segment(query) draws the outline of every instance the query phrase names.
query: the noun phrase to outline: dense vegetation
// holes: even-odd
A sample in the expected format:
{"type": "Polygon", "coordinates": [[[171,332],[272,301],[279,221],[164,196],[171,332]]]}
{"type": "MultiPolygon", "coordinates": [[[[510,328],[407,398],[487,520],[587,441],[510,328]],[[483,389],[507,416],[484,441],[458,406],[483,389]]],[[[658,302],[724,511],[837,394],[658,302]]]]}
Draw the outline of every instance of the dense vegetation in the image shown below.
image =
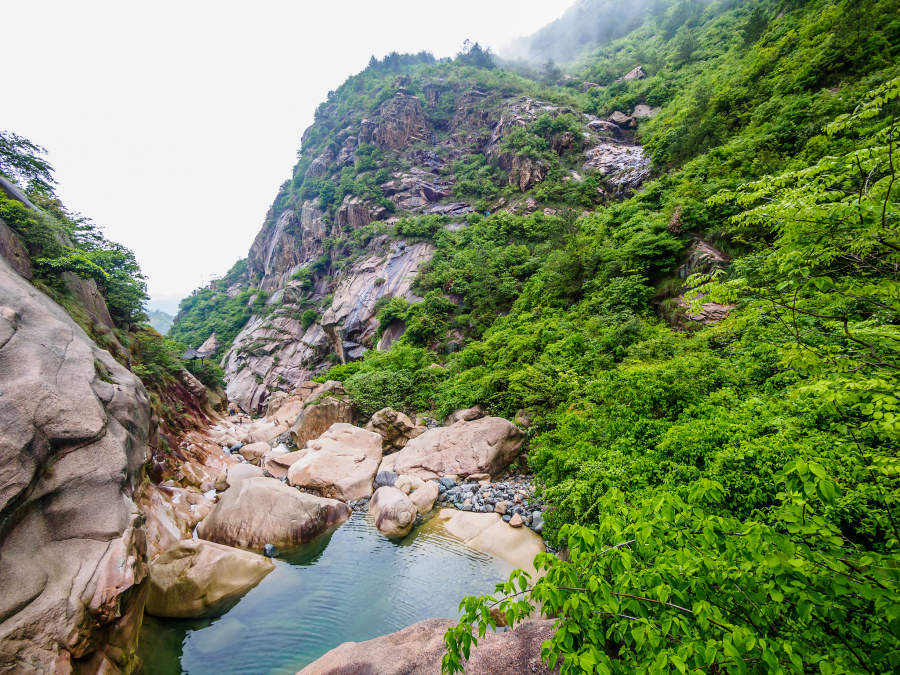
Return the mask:
{"type": "MultiPolygon", "coordinates": [[[[631,198],[601,207],[553,180],[532,193],[561,208],[553,215],[512,216],[494,208],[509,193],[496,165],[476,161],[457,168],[466,196],[476,195],[493,215],[468,217],[466,227],[450,231],[440,219],[401,218],[397,234],[434,241],[437,253],[415,282],[425,301],[411,306],[394,299],[381,307],[381,326],[402,319],[408,331],[393,349],[331,370],[368,414],[384,405],[440,415],[478,403],[505,417],[527,408],[535,420],[528,432],[529,460],[553,506],[547,536],[571,549],[570,561],[541,558],[548,572],[530,591],[515,577],[500,608],[510,621],[525,615],[536,600],[559,615],[560,627],[544,654],[566,672],[879,673],[900,669],[900,560],[897,404],[900,334],[898,126],[900,22],[895,2],[820,2],[799,3],[677,2],[654,8],[629,35],[599,44],[568,69],[574,77],[557,87],[553,77],[447,63],[415,66],[409,90],[430,76],[472,81],[484,89],[532,95],[603,116],[642,103],[663,108],[637,132],[653,156],[654,180],[631,198]],[[681,292],[692,287],[695,309],[713,300],[732,306],[729,319],[708,327],[688,320],[681,292]],[[696,262],[696,241],[714,244],[733,260],[726,270],[696,262]],[[615,81],[639,64],[647,78],[615,81]]],[[[381,104],[376,72],[367,71],[349,80],[326,105],[350,115],[381,104]]],[[[456,670],[474,639],[469,625],[492,626],[488,599],[471,598],[462,624],[448,634],[447,670],[456,670]]],[[[568,122],[560,116],[534,124],[506,142],[541,157],[568,122]]],[[[314,150],[331,135],[324,115],[314,150]]]]}

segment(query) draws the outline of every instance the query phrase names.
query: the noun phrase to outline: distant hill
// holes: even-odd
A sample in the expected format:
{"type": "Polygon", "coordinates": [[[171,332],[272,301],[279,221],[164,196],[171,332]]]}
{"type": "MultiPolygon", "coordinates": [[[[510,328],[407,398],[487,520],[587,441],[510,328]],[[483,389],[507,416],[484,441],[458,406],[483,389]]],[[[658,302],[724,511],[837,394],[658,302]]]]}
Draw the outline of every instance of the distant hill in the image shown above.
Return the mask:
{"type": "Polygon", "coordinates": [[[171,315],[162,311],[154,310],[149,310],[147,313],[149,318],[149,322],[152,327],[161,334],[165,335],[171,327],[174,321],[174,317],[171,315]]]}

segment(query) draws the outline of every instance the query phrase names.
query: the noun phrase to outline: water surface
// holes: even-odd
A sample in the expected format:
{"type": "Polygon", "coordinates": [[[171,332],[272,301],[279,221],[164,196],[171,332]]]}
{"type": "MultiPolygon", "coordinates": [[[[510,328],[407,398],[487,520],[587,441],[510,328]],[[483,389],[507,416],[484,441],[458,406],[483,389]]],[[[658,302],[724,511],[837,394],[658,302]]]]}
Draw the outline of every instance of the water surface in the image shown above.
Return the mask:
{"type": "Polygon", "coordinates": [[[495,584],[506,579],[513,568],[495,557],[469,549],[432,521],[417,528],[401,541],[389,541],[375,529],[368,514],[354,513],[348,521],[306,546],[276,559],[276,569],[226,614],[214,619],[179,620],[145,617],[138,652],[145,665],[141,672],[148,675],[293,675],[324,653],[346,641],[362,641],[394,632],[424,619],[436,617],[459,618],[458,605],[463,596],[492,592],[495,584]]]}

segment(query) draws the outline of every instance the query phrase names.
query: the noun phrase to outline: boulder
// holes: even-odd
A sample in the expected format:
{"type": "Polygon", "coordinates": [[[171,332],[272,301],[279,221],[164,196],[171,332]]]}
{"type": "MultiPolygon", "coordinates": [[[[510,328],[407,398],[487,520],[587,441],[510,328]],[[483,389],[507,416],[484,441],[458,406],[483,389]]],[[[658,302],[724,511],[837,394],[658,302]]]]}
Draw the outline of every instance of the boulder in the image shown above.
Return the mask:
{"type": "Polygon", "coordinates": [[[382,457],[382,437],[376,433],[344,423],[333,424],[319,439],[307,442],[304,456],[290,466],[287,479],[291,485],[304,487],[315,491],[323,496],[346,501],[356,500],[371,496],[372,484],[382,457]]]}
{"type": "Polygon", "coordinates": [[[419,436],[427,431],[427,426],[418,426],[404,413],[395,411],[390,408],[384,408],[373,415],[365,428],[370,431],[378,433],[383,439],[382,444],[383,452],[387,454],[402,449],[410,440],[419,436]]]}
{"type": "Polygon", "coordinates": [[[263,455],[271,450],[271,446],[267,443],[263,442],[257,442],[244,445],[240,448],[239,453],[244,459],[253,464],[257,464],[263,455]]]}
{"type": "MultiPolygon", "coordinates": [[[[391,634],[363,642],[347,642],[330,651],[302,670],[299,675],[442,675],[441,662],[446,650],[443,640],[446,631],[458,623],[452,619],[428,619],[391,634]]],[[[550,675],[559,671],[548,669],[541,660],[541,647],[554,636],[554,620],[524,621],[513,630],[500,633],[488,632],[478,640],[478,646],[472,649],[465,666],[467,673],[501,675],[550,675]]]]}
{"type": "Polygon", "coordinates": [[[375,478],[375,484],[377,487],[388,486],[393,486],[398,478],[397,474],[391,471],[379,471],[375,478]]]}
{"type": "Polygon", "coordinates": [[[0,663],[6,672],[52,673],[70,672],[86,663],[109,663],[109,673],[121,672],[112,662],[128,662],[134,650],[147,587],[148,561],[141,514],[133,500],[149,455],[150,404],[142,382],[91,339],[62,308],[28,282],[0,256],[0,496],[3,529],[0,541],[0,663]]]}
{"type": "Polygon", "coordinates": [[[241,481],[264,476],[264,472],[261,468],[248,464],[241,464],[230,465],[226,470],[226,476],[225,483],[228,488],[232,487],[241,481]]]}
{"type": "Polygon", "coordinates": [[[387,472],[394,473],[393,468],[397,457],[396,453],[383,457],[378,469],[378,473],[387,472]]]}
{"type": "Polygon", "coordinates": [[[321,395],[320,399],[315,396],[311,399],[316,402],[303,408],[290,430],[291,438],[296,446],[302,448],[308,441],[319,438],[335,424],[340,423],[350,425],[355,423],[358,416],[354,406],[350,401],[330,395],[321,395]]]}
{"type": "Polygon", "coordinates": [[[250,552],[199,539],[187,539],[166,550],[151,566],[150,587],[145,610],[153,616],[173,618],[190,618],[215,615],[228,608],[229,601],[234,601],[258,584],[275,567],[273,562],[267,558],[250,552]]]}
{"type": "Polygon", "coordinates": [[[275,439],[278,436],[288,430],[286,426],[278,426],[274,422],[266,421],[254,423],[248,430],[243,439],[244,444],[254,444],[275,439]]]}
{"type": "Polygon", "coordinates": [[[399,475],[393,486],[399,489],[408,495],[413,491],[424,485],[424,481],[421,479],[414,476],[404,475],[399,475]]]}
{"type": "Polygon", "coordinates": [[[617,125],[622,128],[632,128],[635,123],[634,118],[631,117],[620,111],[615,111],[612,115],[607,118],[607,121],[617,125]]]}
{"type": "Polygon", "coordinates": [[[423,486],[417,489],[411,494],[410,499],[417,509],[418,513],[423,514],[429,512],[433,507],[434,503],[438,496],[439,490],[437,483],[433,481],[427,481],[423,486]]]}
{"type": "Polygon", "coordinates": [[[283,454],[273,454],[266,457],[264,468],[272,476],[276,478],[286,477],[291,466],[302,458],[307,454],[307,449],[297,451],[283,454]]]}
{"type": "Polygon", "coordinates": [[[524,439],[524,432],[504,418],[486,417],[478,420],[457,422],[451,426],[434,428],[409,442],[398,454],[393,466],[396,473],[419,477],[424,480],[449,475],[470,475],[476,473],[500,474],[513,461],[524,439]]]}
{"type": "Polygon", "coordinates": [[[638,104],[631,113],[631,117],[638,119],[652,119],[661,111],[661,107],[655,107],[644,104],[638,104]]]}
{"type": "Polygon", "coordinates": [[[417,508],[409,498],[400,490],[395,487],[384,486],[376,490],[369,503],[369,512],[373,518],[377,529],[388,537],[395,538],[406,536],[412,528],[417,514],[417,508]]]}
{"type": "Polygon", "coordinates": [[[198,536],[202,539],[240,548],[262,551],[268,542],[281,549],[287,549],[307,543],[327,530],[349,518],[350,510],[344,503],[303,493],[272,478],[258,477],[244,480],[222,494],[209,515],[198,526],[198,536]]]}
{"type": "Polygon", "coordinates": [[[482,418],[486,415],[484,409],[480,404],[466,409],[460,409],[449,415],[444,421],[444,426],[450,426],[460,421],[470,421],[482,418]]]}
{"type": "Polygon", "coordinates": [[[533,418],[532,413],[524,409],[520,409],[516,414],[515,420],[516,424],[526,429],[530,427],[532,423],[533,418]]]}

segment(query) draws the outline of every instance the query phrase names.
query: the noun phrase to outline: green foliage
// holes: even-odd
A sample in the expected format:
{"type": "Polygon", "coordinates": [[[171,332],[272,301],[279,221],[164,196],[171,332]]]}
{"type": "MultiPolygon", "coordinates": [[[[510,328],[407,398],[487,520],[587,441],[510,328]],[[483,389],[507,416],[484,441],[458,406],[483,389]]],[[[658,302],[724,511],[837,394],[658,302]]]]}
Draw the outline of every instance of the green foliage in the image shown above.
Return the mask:
{"type": "Polygon", "coordinates": [[[303,312],[301,319],[301,323],[304,330],[306,329],[318,320],[318,315],[314,309],[308,309],[303,312]]]}
{"type": "Polygon", "coordinates": [[[47,155],[47,150],[25,138],[9,131],[0,131],[0,174],[17,183],[21,183],[29,192],[52,196],[56,182],[52,175],[53,170],[51,165],[40,155],[47,155]]]}
{"type": "Polygon", "coordinates": [[[417,216],[412,218],[406,217],[400,219],[396,225],[396,231],[398,235],[409,237],[431,239],[439,231],[443,228],[447,221],[446,217],[438,215],[431,215],[429,216],[417,216]]]}
{"type": "MultiPolygon", "coordinates": [[[[178,317],[167,335],[172,340],[187,346],[199,347],[214,331],[224,350],[233,340],[249,319],[252,313],[249,303],[251,298],[256,293],[255,289],[249,288],[242,291],[231,299],[224,293],[218,293],[210,289],[202,289],[181,301],[178,317]]],[[[223,355],[218,353],[212,358],[218,358],[223,355]]]]}

